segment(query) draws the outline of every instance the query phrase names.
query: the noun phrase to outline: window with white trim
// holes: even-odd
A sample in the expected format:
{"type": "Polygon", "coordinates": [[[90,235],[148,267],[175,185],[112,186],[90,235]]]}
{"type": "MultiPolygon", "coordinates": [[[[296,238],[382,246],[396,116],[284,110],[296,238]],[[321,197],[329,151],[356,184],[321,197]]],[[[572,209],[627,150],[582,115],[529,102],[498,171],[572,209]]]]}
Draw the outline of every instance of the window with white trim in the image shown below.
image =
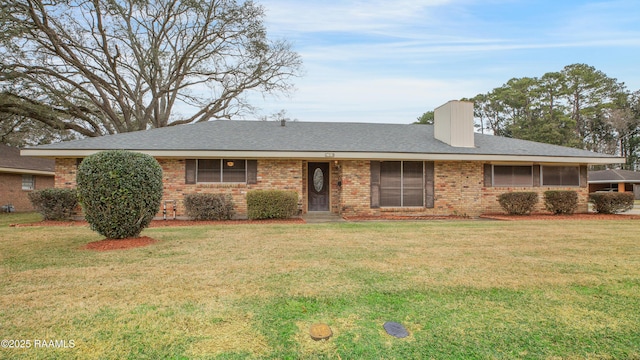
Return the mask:
{"type": "Polygon", "coordinates": [[[32,175],[23,174],[25,175],[22,175],[22,190],[34,190],[35,188],[35,177],[32,175]]]}
{"type": "Polygon", "coordinates": [[[541,166],[542,178],[542,186],[580,186],[580,173],[579,166],[541,166]]]}
{"type": "Polygon", "coordinates": [[[493,186],[500,187],[514,186],[527,187],[533,186],[533,166],[509,165],[493,165],[493,186]]]}

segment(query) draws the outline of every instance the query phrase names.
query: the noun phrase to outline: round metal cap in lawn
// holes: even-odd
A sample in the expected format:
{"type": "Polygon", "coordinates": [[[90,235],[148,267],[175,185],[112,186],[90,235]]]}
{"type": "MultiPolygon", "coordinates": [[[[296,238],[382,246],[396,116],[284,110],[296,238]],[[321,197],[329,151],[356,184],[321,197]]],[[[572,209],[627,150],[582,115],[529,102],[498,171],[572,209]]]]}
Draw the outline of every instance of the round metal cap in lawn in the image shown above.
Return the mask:
{"type": "Polygon", "coordinates": [[[329,339],[332,335],[332,331],[328,325],[323,323],[316,323],[318,324],[313,324],[310,329],[310,335],[312,339],[317,341],[320,340],[324,340],[329,339]]]}
{"type": "Polygon", "coordinates": [[[389,335],[399,338],[403,338],[408,336],[409,334],[405,327],[401,324],[396,322],[384,322],[383,326],[385,330],[389,335]]]}

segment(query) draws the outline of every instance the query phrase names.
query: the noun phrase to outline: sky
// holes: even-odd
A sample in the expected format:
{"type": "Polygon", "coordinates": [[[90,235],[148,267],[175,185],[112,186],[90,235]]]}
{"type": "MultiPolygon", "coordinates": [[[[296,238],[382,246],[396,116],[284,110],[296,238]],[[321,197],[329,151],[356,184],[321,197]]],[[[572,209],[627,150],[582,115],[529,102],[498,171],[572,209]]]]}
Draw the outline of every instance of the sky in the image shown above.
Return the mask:
{"type": "Polygon", "coordinates": [[[564,66],[583,62],[626,84],[630,91],[640,90],[640,7],[636,0],[602,1],[556,0],[407,0],[385,1],[332,0],[318,1],[283,0],[255,0],[266,9],[265,22],[270,39],[287,39],[303,60],[303,75],[292,80],[296,90],[289,95],[265,98],[258,96],[251,100],[265,116],[285,110],[285,117],[300,121],[341,122],[413,123],[419,116],[447,102],[488,92],[502,85],[512,78],[539,77],[548,72],[561,71],[564,66]]]}

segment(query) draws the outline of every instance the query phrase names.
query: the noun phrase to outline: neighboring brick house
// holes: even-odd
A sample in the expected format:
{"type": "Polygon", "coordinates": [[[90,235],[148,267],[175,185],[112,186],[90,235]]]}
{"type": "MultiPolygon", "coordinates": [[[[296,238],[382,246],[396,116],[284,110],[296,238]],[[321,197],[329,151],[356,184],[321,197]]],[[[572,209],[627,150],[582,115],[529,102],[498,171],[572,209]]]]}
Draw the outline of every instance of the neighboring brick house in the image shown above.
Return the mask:
{"type": "Polygon", "coordinates": [[[474,133],[473,103],[452,101],[435,110],[435,125],[346,123],[240,121],[222,120],[86,139],[24,149],[22,155],[56,157],[56,187],[74,187],[77,166],[82,158],[101,150],[124,149],[150,154],[158,160],[164,171],[164,200],[177,200],[179,217],[184,215],[183,197],[190,193],[223,193],[233,195],[238,215],[246,217],[246,193],[255,189],[283,189],[297,191],[302,212],[329,212],[346,216],[374,216],[388,214],[419,215],[462,215],[475,216],[488,212],[500,212],[497,195],[512,191],[534,191],[541,194],[548,189],[565,189],[578,191],[580,212],[587,212],[587,164],[622,163],[623,158],[571,148],[474,133]]]}
{"type": "Polygon", "coordinates": [[[589,172],[589,192],[605,191],[626,192],[633,192],[636,200],[640,200],[640,172],[617,169],[610,169],[608,170],[593,171],[589,172]]]}
{"type": "Polygon", "coordinates": [[[20,156],[20,149],[2,144],[0,144],[0,207],[1,211],[6,211],[11,207],[13,211],[21,212],[34,210],[28,198],[28,193],[33,190],[54,187],[54,160],[20,156]]]}

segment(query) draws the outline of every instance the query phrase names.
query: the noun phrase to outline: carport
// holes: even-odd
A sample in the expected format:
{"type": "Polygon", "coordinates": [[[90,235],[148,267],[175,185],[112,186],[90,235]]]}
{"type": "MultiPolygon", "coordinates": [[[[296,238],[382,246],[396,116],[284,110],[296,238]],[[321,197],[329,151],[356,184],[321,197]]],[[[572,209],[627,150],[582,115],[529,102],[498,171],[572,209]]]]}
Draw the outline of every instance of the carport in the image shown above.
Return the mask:
{"type": "Polygon", "coordinates": [[[611,191],[620,192],[633,192],[635,200],[640,200],[640,172],[616,169],[609,169],[611,170],[591,171],[588,174],[588,178],[589,192],[611,191]]]}

